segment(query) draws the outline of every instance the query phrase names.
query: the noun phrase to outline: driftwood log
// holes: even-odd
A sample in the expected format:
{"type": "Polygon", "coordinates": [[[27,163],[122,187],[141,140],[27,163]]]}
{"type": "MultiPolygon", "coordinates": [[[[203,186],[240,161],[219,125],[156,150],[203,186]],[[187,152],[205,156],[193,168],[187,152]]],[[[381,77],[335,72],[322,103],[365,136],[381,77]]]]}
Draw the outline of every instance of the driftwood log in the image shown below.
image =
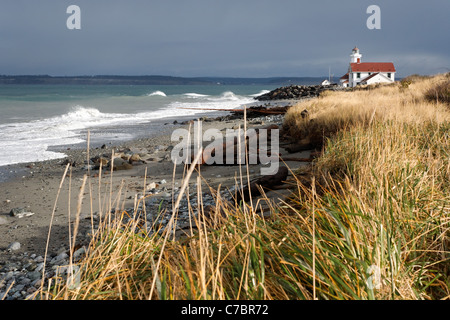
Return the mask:
{"type": "Polygon", "coordinates": [[[301,140],[284,147],[287,152],[292,153],[296,153],[301,151],[305,151],[314,149],[314,145],[311,142],[309,138],[305,138],[301,140]]]}
{"type": "Polygon", "coordinates": [[[245,111],[247,114],[247,116],[255,115],[258,116],[270,114],[275,115],[285,114],[287,111],[291,106],[289,104],[288,106],[276,107],[270,107],[258,106],[242,109],[230,109],[208,108],[195,108],[183,107],[179,107],[179,109],[197,110],[208,111],[228,111],[232,113],[233,114],[243,114],[245,111]]]}
{"type": "MultiPolygon", "coordinates": [[[[245,109],[246,115],[249,118],[262,116],[260,115],[281,115],[286,113],[291,106],[275,107],[254,106],[256,107],[252,107],[245,109]]],[[[244,109],[233,109],[235,110],[231,110],[231,113],[236,115],[237,114],[242,114],[244,113],[244,109]]]]}
{"type": "Polygon", "coordinates": [[[250,192],[252,197],[255,197],[261,195],[261,188],[264,190],[271,190],[273,187],[281,185],[286,181],[288,174],[288,168],[283,166],[279,168],[278,172],[276,174],[272,175],[263,176],[252,182],[246,186],[237,193],[237,199],[238,203],[241,200],[248,201],[250,198],[250,192]]]}
{"type": "MultiPolygon", "coordinates": [[[[208,160],[216,156],[216,151],[220,150],[223,156],[222,165],[239,165],[239,146],[243,151],[246,143],[246,149],[248,155],[257,155],[257,163],[260,163],[259,135],[261,129],[267,130],[267,142],[268,146],[271,138],[272,130],[277,130],[280,128],[276,125],[270,125],[260,129],[248,130],[245,139],[241,134],[241,138],[235,137],[226,141],[227,142],[209,145],[203,150],[202,156],[199,162],[200,165],[220,165],[220,163],[208,163],[208,160]],[[233,152],[233,163],[227,163],[226,155],[228,150],[233,152]],[[255,146],[249,143],[250,139],[256,139],[257,143],[255,146]]],[[[241,164],[245,164],[246,159],[244,154],[244,158],[241,160],[241,164]]],[[[271,155],[270,149],[265,151],[270,158],[271,155]]],[[[191,152],[191,162],[195,156],[194,152],[191,152]]]]}
{"type": "Polygon", "coordinates": [[[292,157],[282,157],[284,158],[280,158],[284,161],[288,161],[305,162],[312,162],[313,160],[313,158],[308,158],[292,157]]]}

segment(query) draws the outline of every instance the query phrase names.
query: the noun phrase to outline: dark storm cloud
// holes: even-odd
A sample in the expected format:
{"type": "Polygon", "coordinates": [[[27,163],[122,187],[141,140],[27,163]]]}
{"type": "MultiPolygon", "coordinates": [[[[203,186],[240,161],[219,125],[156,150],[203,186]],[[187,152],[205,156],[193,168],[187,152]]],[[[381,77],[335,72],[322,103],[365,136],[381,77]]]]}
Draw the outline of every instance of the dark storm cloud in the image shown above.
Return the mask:
{"type": "Polygon", "coordinates": [[[189,0],[145,0],[122,1],[116,0],[92,0],[50,1],[0,0],[0,74],[50,74],[54,75],[107,74],[157,74],[187,76],[236,76],[247,77],[280,76],[314,76],[327,74],[329,66],[337,76],[346,71],[351,49],[356,45],[360,48],[365,61],[394,61],[401,76],[416,73],[429,74],[447,71],[450,59],[449,22],[450,2],[441,0],[423,1],[412,0],[387,1],[326,0],[316,1],[282,0],[275,1],[255,0],[189,0]],[[370,30],[366,27],[367,7],[374,4],[381,8],[381,30],[370,30]],[[67,7],[73,4],[81,8],[81,30],[67,30],[67,7]]]}

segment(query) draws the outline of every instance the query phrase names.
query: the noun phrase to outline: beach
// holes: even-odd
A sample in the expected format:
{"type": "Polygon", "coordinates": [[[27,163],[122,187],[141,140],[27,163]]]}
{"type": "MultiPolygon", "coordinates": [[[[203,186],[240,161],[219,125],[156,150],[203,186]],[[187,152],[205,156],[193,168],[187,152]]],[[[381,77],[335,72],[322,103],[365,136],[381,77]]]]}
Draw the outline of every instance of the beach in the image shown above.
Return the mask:
{"type": "MultiPolygon", "coordinates": [[[[117,208],[133,208],[146,191],[150,194],[148,186],[155,183],[154,198],[168,197],[180,187],[185,169],[183,165],[174,166],[170,158],[170,151],[177,142],[171,141],[171,132],[178,128],[189,129],[189,123],[165,123],[166,131],[156,132],[149,136],[117,144],[113,142],[99,146],[92,146],[87,153],[87,147],[67,148],[59,151],[67,154],[67,158],[9,166],[7,170],[14,171],[14,176],[1,183],[2,197],[0,204],[0,231],[2,235],[0,242],[0,264],[7,264],[12,255],[25,254],[44,255],[49,236],[48,254],[54,256],[69,248],[69,221],[75,222],[78,210],[80,214],[79,241],[88,240],[92,231],[92,216],[101,212],[109,205],[111,193],[113,197],[120,195],[120,203],[116,203],[117,208]],[[108,168],[103,168],[100,180],[98,169],[87,167],[87,160],[103,155],[106,157],[114,151],[116,155],[127,150],[133,150],[147,160],[134,165],[129,170],[117,170],[111,174],[108,168]],[[84,176],[87,176],[81,209],[77,210],[79,195],[84,176]],[[23,208],[24,216],[12,216],[10,211],[15,208],[23,208]],[[7,247],[14,242],[20,243],[20,249],[12,251],[7,247]],[[62,183],[61,182],[68,163],[72,164],[62,183]]],[[[206,193],[209,187],[223,189],[235,186],[239,181],[240,171],[246,176],[248,171],[250,179],[260,176],[260,164],[250,164],[247,171],[247,166],[202,165],[200,170],[203,182],[202,189],[206,193]]],[[[222,130],[239,128],[244,126],[243,118],[224,121],[210,119],[201,123],[204,131],[212,128],[222,130]]],[[[282,117],[258,117],[248,121],[248,129],[275,124],[281,128],[282,117]]],[[[190,179],[195,191],[198,174],[194,173],[190,179]]],[[[300,162],[287,162],[286,166],[298,167],[300,162]]],[[[267,195],[275,197],[286,190],[267,195]]],[[[302,152],[300,156],[309,157],[308,152],[302,152]]]]}
{"type": "MultiPolygon", "coordinates": [[[[249,184],[253,189],[267,167],[260,159],[247,165],[228,164],[203,164],[194,171],[185,190],[181,191],[188,164],[173,165],[172,150],[180,146],[181,137],[171,139],[174,132],[190,129],[193,135],[200,122],[202,136],[208,132],[221,136],[227,144],[226,136],[244,129],[243,106],[261,108],[281,107],[284,111],[298,99],[286,99],[260,103],[254,98],[268,91],[269,86],[96,86],[94,91],[91,87],[59,86],[56,94],[52,86],[19,86],[1,87],[0,108],[6,113],[0,124],[0,137],[3,151],[0,155],[0,259],[0,298],[25,299],[39,287],[44,265],[46,278],[54,278],[57,267],[69,265],[70,248],[87,250],[96,231],[104,226],[105,219],[127,224],[131,221],[145,226],[145,233],[150,236],[156,232],[163,233],[172,216],[177,216],[173,231],[176,237],[192,234],[193,216],[200,212],[208,214],[216,204],[218,194],[225,201],[234,201],[238,192],[249,184]],[[179,200],[176,212],[172,207],[179,200]],[[109,167],[113,157],[113,171],[109,167]],[[9,294],[5,295],[11,285],[9,294]]],[[[273,115],[251,111],[246,122],[246,129],[282,128],[284,114],[273,115]]],[[[270,191],[266,188],[267,198],[276,200],[290,192],[286,188],[270,191]]],[[[259,214],[268,214],[270,203],[260,200],[257,204],[259,214]]],[[[202,141],[204,148],[210,146],[211,138],[202,141]]],[[[295,168],[305,163],[294,162],[286,164],[295,168]]],[[[309,158],[309,153],[288,155],[309,158]]],[[[191,153],[192,158],[196,153],[195,148],[191,153]]],[[[253,154],[261,154],[253,148],[253,154]]]]}
{"type": "MultiPolygon", "coordinates": [[[[92,244],[92,240],[105,225],[105,221],[124,224],[136,223],[145,235],[163,234],[167,227],[171,226],[169,233],[178,238],[193,235],[194,221],[200,213],[213,221],[214,208],[221,202],[239,205],[239,197],[251,195],[250,203],[258,215],[269,217],[274,204],[291,194],[288,184],[292,174],[286,167],[294,169],[310,163],[310,150],[303,152],[286,151],[283,147],[295,141],[283,135],[284,113],[294,104],[317,95],[318,91],[298,92],[298,96],[270,97],[268,101],[260,102],[255,98],[269,91],[260,86],[187,86],[161,87],[164,92],[154,87],[103,86],[87,92],[75,86],[66,86],[59,88],[63,95],[55,95],[52,87],[39,86],[2,88],[4,94],[0,104],[8,116],[0,125],[3,152],[0,156],[0,234],[0,299],[28,299],[39,288],[43,273],[48,280],[55,276],[59,269],[68,266],[71,247],[74,251],[73,256],[78,261],[92,244]],[[183,184],[190,162],[175,165],[176,157],[189,151],[191,162],[197,153],[193,145],[199,132],[204,153],[184,190],[183,184]],[[249,164],[238,164],[238,149],[243,146],[235,137],[243,137],[244,129],[248,130],[249,164]],[[189,150],[179,150],[188,130],[192,134],[189,150]],[[223,158],[210,151],[213,141],[222,144],[223,158]],[[283,162],[279,158],[285,155],[294,160],[283,162]],[[227,162],[230,150],[233,163],[227,162]],[[21,114],[19,110],[26,110],[28,114],[21,114]],[[273,129],[277,132],[272,140],[273,129]],[[170,225],[173,216],[176,222],[170,225]],[[268,146],[261,145],[264,140],[268,146]],[[243,112],[245,106],[247,117],[243,112]]],[[[280,91],[289,93],[298,87],[288,86],[280,91]]]]}

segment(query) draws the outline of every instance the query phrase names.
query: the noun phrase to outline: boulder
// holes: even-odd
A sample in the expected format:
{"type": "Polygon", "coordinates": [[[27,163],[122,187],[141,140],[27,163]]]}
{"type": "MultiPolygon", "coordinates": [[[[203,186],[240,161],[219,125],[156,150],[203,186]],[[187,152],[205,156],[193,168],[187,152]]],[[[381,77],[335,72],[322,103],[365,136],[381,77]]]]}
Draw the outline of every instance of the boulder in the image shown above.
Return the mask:
{"type": "Polygon", "coordinates": [[[133,167],[129,162],[124,159],[120,158],[114,158],[113,163],[113,170],[129,170],[133,168],[133,167]]]}
{"type": "Polygon", "coordinates": [[[135,153],[134,153],[130,156],[129,161],[130,163],[134,162],[141,161],[141,158],[139,154],[135,153]]]}
{"type": "Polygon", "coordinates": [[[99,157],[95,157],[91,159],[92,163],[95,165],[101,166],[100,165],[100,164],[104,167],[108,165],[109,160],[106,158],[101,156],[99,157]]]}
{"type": "Polygon", "coordinates": [[[341,90],[337,85],[327,86],[316,85],[308,86],[300,86],[292,85],[289,86],[278,88],[270,92],[254,98],[260,101],[276,100],[287,99],[298,99],[312,97],[316,97],[320,95],[320,93],[326,90],[341,90]]]}

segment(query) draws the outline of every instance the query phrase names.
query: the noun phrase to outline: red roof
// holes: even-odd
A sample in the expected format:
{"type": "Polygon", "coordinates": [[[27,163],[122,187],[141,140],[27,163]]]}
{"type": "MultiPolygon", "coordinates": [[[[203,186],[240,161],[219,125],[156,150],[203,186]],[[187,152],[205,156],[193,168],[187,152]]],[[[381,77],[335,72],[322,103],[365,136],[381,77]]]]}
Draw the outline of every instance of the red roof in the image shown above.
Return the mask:
{"type": "Polygon", "coordinates": [[[349,77],[349,73],[346,73],[345,75],[340,78],[340,80],[342,80],[347,79],[348,81],[349,77]]]}
{"type": "Polygon", "coordinates": [[[375,74],[371,74],[371,75],[367,77],[360,81],[363,82],[364,82],[374,77],[380,73],[373,73],[375,74]]]}
{"type": "Polygon", "coordinates": [[[352,72],[394,72],[396,71],[393,63],[392,62],[386,63],[370,62],[367,62],[363,63],[350,63],[350,65],[352,72]]]}

